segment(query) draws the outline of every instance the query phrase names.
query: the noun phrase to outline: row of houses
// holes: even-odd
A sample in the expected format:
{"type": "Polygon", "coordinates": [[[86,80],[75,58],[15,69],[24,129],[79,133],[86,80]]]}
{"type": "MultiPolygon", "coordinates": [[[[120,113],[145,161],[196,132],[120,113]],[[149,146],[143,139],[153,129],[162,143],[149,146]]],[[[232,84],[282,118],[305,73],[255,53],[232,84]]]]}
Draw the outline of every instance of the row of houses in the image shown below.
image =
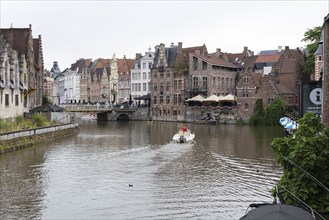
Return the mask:
{"type": "Polygon", "coordinates": [[[42,40],[40,34],[37,38],[33,38],[31,24],[28,28],[16,28],[0,29],[0,118],[13,118],[24,113],[29,111],[29,109],[36,107],[42,104],[44,72],[43,57],[42,40]]]}
{"type": "MultiPolygon", "coordinates": [[[[272,50],[265,50],[255,54],[246,47],[242,48],[241,53],[234,53],[222,52],[219,48],[213,53],[209,53],[205,44],[193,47],[184,47],[181,41],[176,46],[173,42],[168,46],[162,43],[156,46],[153,52],[150,48],[144,55],[138,53],[134,59],[118,58],[113,54],[112,58],[105,59],[101,58],[95,60],[82,58],[63,71],[60,70],[56,61],[51,70],[46,72],[43,67],[43,54],[40,34],[36,39],[32,37],[31,25],[29,28],[18,28],[0,29],[0,56],[0,118],[12,118],[42,104],[42,97],[44,93],[56,104],[70,103],[74,104],[91,103],[106,103],[110,105],[115,105],[131,100],[136,100],[141,97],[149,97],[152,118],[156,120],[180,121],[185,119],[188,106],[185,101],[199,94],[206,96],[214,95],[223,96],[230,94],[235,97],[234,116],[247,121],[254,112],[256,100],[261,99],[265,107],[271,103],[276,97],[281,97],[291,109],[298,109],[300,101],[300,84],[307,79],[302,77],[301,71],[305,55],[299,48],[279,47],[272,50]]],[[[326,47],[328,17],[324,19],[322,45],[316,53],[316,70],[312,80],[323,80],[323,120],[326,121],[325,112],[329,112],[329,108],[326,104],[326,98],[329,94],[326,84],[326,51],[329,51],[326,47]]]]}
{"type": "Polygon", "coordinates": [[[299,88],[301,80],[301,68],[303,64],[305,54],[299,48],[291,49],[287,46],[278,48],[274,50],[265,50],[256,55],[246,47],[242,48],[242,53],[226,53],[218,49],[213,53],[209,53],[205,44],[198,46],[184,48],[180,41],[177,45],[173,44],[167,47],[162,43],[155,47],[154,53],[150,50],[143,55],[137,53],[135,59],[121,58],[116,58],[115,53],[111,59],[98,59],[93,61],[89,59],[79,59],[61,73],[58,67],[58,63],[54,62],[53,67],[49,73],[50,79],[49,83],[45,80],[46,85],[52,84],[52,91],[44,90],[53,100],[57,104],[70,103],[74,104],[87,103],[106,103],[114,105],[143,96],[150,94],[151,109],[153,119],[175,121],[185,120],[186,106],[185,100],[200,94],[206,97],[214,94],[224,96],[230,94],[236,96],[236,102],[234,114],[244,120],[248,120],[253,113],[257,99],[263,99],[264,108],[276,98],[280,96],[291,109],[298,109],[299,101],[299,88]]]}

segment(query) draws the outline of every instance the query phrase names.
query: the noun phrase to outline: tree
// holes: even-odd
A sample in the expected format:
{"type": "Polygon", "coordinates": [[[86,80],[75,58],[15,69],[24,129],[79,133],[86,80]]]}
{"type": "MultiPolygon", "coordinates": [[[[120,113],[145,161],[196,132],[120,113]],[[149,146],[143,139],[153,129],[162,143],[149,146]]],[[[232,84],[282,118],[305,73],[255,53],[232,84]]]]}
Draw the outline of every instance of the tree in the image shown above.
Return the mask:
{"type": "Polygon", "coordinates": [[[52,104],[52,101],[50,100],[48,95],[43,95],[42,98],[42,104],[52,104]]]}
{"type": "MultiPolygon", "coordinates": [[[[310,206],[312,208],[321,212],[329,212],[329,193],[315,181],[310,178],[309,173],[325,186],[329,187],[329,128],[325,128],[318,118],[312,113],[306,113],[303,118],[298,120],[299,126],[294,136],[292,136],[281,138],[277,138],[272,141],[271,146],[274,151],[276,161],[283,166],[283,174],[279,182],[278,186],[286,189],[310,206]],[[301,168],[307,172],[302,171],[301,168]]],[[[298,204],[290,195],[287,191],[281,189],[281,193],[287,204],[297,205],[298,204]]]]}
{"type": "Polygon", "coordinates": [[[264,125],[265,123],[265,113],[263,105],[262,99],[257,99],[256,102],[254,115],[250,118],[249,123],[249,124],[254,125],[264,125]]]}
{"type": "Polygon", "coordinates": [[[265,117],[265,121],[266,125],[272,126],[279,125],[279,119],[285,115],[286,107],[286,106],[282,99],[281,98],[277,98],[273,100],[273,102],[266,108],[265,117]]]}
{"type": "Polygon", "coordinates": [[[314,53],[316,52],[320,38],[322,30],[322,28],[321,26],[317,26],[312,29],[308,29],[304,34],[304,39],[303,37],[302,42],[309,43],[306,45],[307,51],[307,53],[305,62],[302,68],[302,73],[306,75],[310,75],[314,73],[315,60],[314,53]]]}

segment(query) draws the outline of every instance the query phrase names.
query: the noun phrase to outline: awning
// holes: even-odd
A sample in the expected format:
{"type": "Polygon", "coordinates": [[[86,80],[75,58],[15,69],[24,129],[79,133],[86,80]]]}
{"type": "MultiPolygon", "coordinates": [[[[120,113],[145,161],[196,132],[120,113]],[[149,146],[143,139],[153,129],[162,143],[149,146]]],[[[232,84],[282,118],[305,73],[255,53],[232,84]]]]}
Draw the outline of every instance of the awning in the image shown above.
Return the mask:
{"type": "Polygon", "coordinates": [[[229,94],[225,96],[224,96],[221,101],[235,101],[235,96],[230,94],[229,94]]]}
{"type": "Polygon", "coordinates": [[[185,100],[188,102],[191,101],[201,102],[206,99],[201,95],[200,94],[190,99],[185,100]]]}
{"type": "Polygon", "coordinates": [[[218,102],[219,101],[219,97],[216,95],[212,95],[208,97],[204,100],[202,101],[205,102],[218,102]]]}

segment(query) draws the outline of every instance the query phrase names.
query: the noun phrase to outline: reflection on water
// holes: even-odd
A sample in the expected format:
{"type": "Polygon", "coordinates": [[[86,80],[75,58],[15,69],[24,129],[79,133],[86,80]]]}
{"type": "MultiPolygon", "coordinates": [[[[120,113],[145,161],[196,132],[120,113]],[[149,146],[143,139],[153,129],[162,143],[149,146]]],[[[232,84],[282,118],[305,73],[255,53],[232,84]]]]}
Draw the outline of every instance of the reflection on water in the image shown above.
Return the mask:
{"type": "Polygon", "coordinates": [[[117,122],[102,123],[94,121],[83,121],[81,132],[78,135],[43,144],[0,156],[0,174],[1,186],[0,217],[4,219],[11,218],[76,219],[239,219],[245,212],[250,202],[272,202],[269,191],[274,184],[258,175],[256,171],[260,170],[273,180],[277,180],[282,172],[273,159],[269,145],[272,139],[282,135],[280,128],[260,128],[230,125],[212,125],[173,123],[117,122]],[[170,142],[173,135],[181,126],[187,126],[196,133],[196,144],[178,144],[170,142]]]}

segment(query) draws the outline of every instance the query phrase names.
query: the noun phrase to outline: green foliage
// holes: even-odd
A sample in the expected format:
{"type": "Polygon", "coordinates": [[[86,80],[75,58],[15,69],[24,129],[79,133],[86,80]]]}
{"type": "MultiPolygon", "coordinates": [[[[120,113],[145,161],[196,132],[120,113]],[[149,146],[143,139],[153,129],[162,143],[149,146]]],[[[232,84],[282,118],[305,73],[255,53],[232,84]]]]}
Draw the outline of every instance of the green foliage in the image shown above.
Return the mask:
{"type": "Polygon", "coordinates": [[[42,98],[42,103],[45,104],[54,104],[52,102],[47,95],[43,95],[42,98]]]}
{"type": "Polygon", "coordinates": [[[255,107],[255,111],[254,115],[250,118],[249,123],[251,125],[265,125],[265,113],[263,105],[262,99],[258,99],[256,102],[255,107]]]}
{"type": "Polygon", "coordinates": [[[317,26],[312,29],[308,29],[304,34],[304,38],[301,40],[304,42],[308,42],[312,43],[319,42],[322,30],[322,27],[321,26],[317,26]]]}
{"type": "MultiPolygon", "coordinates": [[[[295,163],[314,177],[327,187],[329,186],[329,175],[328,171],[329,167],[329,128],[325,128],[318,118],[312,113],[306,113],[302,119],[298,120],[299,126],[294,136],[292,136],[281,138],[277,138],[272,141],[271,146],[274,151],[276,161],[283,166],[283,174],[279,182],[279,184],[291,192],[296,196],[305,202],[315,210],[329,212],[329,193],[318,185],[315,181],[311,180],[308,176],[294,165],[295,163]]],[[[288,204],[295,204],[294,200],[291,197],[286,191],[282,190],[280,191],[288,204]]]]}
{"type": "Polygon", "coordinates": [[[32,119],[36,126],[39,127],[46,126],[48,124],[47,121],[41,114],[37,113],[38,114],[34,114],[32,117],[32,119]]]}
{"type": "Polygon", "coordinates": [[[286,107],[286,106],[282,99],[281,98],[277,98],[273,100],[273,102],[266,108],[265,117],[265,124],[269,126],[275,126],[279,125],[279,119],[285,115],[286,107]]]}
{"type": "Polygon", "coordinates": [[[306,75],[310,75],[314,73],[315,63],[315,58],[314,53],[316,52],[320,38],[322,30],[322,28],[321,26],[317,26],[312,29],[308,29],[304,34],[304,38],[301,40],[309,43],[306,45],[307,51],[306,59],[302,68],[302,74],[306,75]]]}
{"type": "Polygon", "coordinates": [[[188,71],[188,64],[184,58],[183,56],[177,56],[174,63],[174,71],[177,73],[187,73],[188,71]]]}

